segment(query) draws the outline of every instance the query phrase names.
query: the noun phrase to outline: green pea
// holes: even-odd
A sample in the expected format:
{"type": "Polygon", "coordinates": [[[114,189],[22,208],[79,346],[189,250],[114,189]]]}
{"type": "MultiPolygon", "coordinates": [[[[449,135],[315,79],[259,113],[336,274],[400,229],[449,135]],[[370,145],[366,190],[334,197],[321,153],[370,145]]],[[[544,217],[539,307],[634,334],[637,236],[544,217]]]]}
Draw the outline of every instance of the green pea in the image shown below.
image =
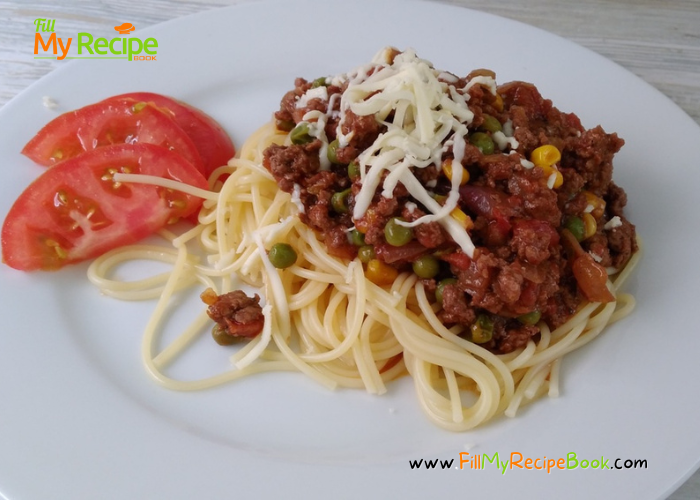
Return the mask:
{"type": "Polygon", "coordinates": [[[458,283],[457,279],[453,278],[447,278],[440,281],[437,286],[435,293],[436,301],[442,304],[443,298],[443,293],[445,286],[450,285],[454,285],[458,283]]]}
{"type": "Polygon", "coordinates": [[[327,156],[328,160],[332,163],[338,163],[337,154],[337,150],[339,146],[339,142],[337,139],[329,143],[327,150],[327,156]]]}
{"type": "Polygon", "coordinates": [[[313,141],[315,139],[310,134],[309,130],[308,123],[302,122],[295,127],[290,133],[290,138],[292,143],[296,145],[306,144],[313,141]]]}
{"type": "Polygon", "coordinates": [[[428,255],[419,258],[415,260],[412,264],[412,268],[414,273],[421,278],[429,279],[434,277],[438,274],[440,267],[438,260],[435,257],[428,255]]]}
{"type": "Polygon", "coordinates": [[[284,269],[293,265],[297,259],[297,254],[293,248],[289,244],[283,243],[275,243],[270,250],[267,256],[274,267],[280,269],[284,269]]]}
{"type": "Polygon", "coordinates": [[[372,260],[376,258],[376,255],[373,246],[369,245],[365,245],[360,247],[358,251],[358,256],[361,262],[365,263],[365,264],[372,260]]]}
{"type": "Polygon", "coordinates": [[[480,314],[475,322],[470,328],[471,334],[471,341],[478,344],[482,344],[491,340],[493,335],[494,322],[490,317],[484,314],[480,314]]]}
{"type": "Polygon", "coordinates": [[[484,114],[483,117],[484,120],[480,127],[480,129],[493,133],[500,131],[502,131],[502,125],[498,119],[488,114],[484,114]]]}
{"type": "Polygon", "coordinates": [[[354,245],[360,247],[365,245],[365,235],[357,230],[358,229],[353,229],[348,233],[350,242],[354,245]]]}
{"type": "Polygon", "coordinates": [[[392,218],[386,225],[384,231],[385,238],[388,243],[393,246],[403,246],[410,242],[413,238],[413,230],[408,227],[404,227],[396,222],[403,219],[397,218],[392,218]]]}
{"type": "Polygon", "coordinates": [[[218,324],[213,327],[212,332],[212,336],[217,343],[218,344],[224,346],[231,345],[240,342],[241,338],[230,335],[226,332],[225,328],[218,324]]]}
{"type": "Polygon", "coordinates": [[[312,81],[312,88],[315,88],[323,86],[327,86],[327,77],[320,77],[312,81]]]}
{"type": "Polygon", "coordinates": [[[534,325],[538,323],[541,317],[540,311],[536,310],[529,313],[518,316],[518,321],[525,325],[534,325]]]}
{"type": "Polygon", "coordinates": [[[352,161],[348,166],[348,177],[352,180],[356,179],[357,178],[361,175],[359,162],[355,161],[352,161]]]}
{"type": "Polygon", "coordinates": [[[576,239],[577,241],[581,242],[585,237],[585,225],[582,218],[575,216],[571,216],[566,218],[564,222],[564,228],[569,230],[576,239]]]}
{"type": "Polygon", "coordinates": [[[348,201],[348,197],[350,193],[350,188],[343,191],[334,193],[331,198],[331,205],[334,211],[338,213],[347,213],[349,210],[348,201]]]}
{"type": "Polygon", "coordinates": [[[494,142],[488,134],[481,132],[476,132],[471,134],[469,138],[470,143],[475,146],[485,155],[489,155],[494,153],[495,147],[494,142]]]}

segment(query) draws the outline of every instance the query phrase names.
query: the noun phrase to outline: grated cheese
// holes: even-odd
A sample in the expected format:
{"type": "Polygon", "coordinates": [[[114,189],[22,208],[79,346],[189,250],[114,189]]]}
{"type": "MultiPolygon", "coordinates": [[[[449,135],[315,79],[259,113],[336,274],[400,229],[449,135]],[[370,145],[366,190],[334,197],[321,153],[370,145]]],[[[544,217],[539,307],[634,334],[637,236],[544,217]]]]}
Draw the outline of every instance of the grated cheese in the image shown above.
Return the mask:
{"type": "Polygon", "coordinates": [[[301,187],[299,184],[295,183],[293,187],[291,198],[292,203],[297,207],[299,213],[305,213],[305,208],[300,198],[301,191],[301,187]]]}
{"type": "Polygon", "coordinates": [[[531,169],[535,167],[534,163],[526,159],[521,157],[520,159],[520,163],[522,167],[526,169],[531,169]]]}
{"type": "Polygon", "coordinates": [[[308,102],[313,99],[319,99],[323,101],[328,101],[328,92],[326,86],[320,86],[315,88],[311,88],[303,95],[298,99],[295,105],[297,109],[303,108],[308,106],[308,102]]]}
{"type": "MultiPolygon", "coordinates": [[[[384,49],[369,64],[362,66],[347,75],[347,87],[341,98],[337,136],[341,147],[347,145],[353,137],[342,133],[342,127],[348,110],[359,116],[373,115],[388,128],[358,158],[361,176],[361,188],[355,199],[353,218],[357,220],[363,217],[382,181],[382,176],[387,172],[382,187],[381,195],[389,199],[399,182],[404,185],[411,195],[431,212],[411,223],[398,221],[402,225],[411,227],[431,221],[438,221],[467,255],[473,256],[474,246],[469,236],[462,226],[448,214],[457,206],[462,169],[454,168],[450,191],[443,206],[436,202],[412,173],[411,168],[425,168],[432,165],[439,167],[445,147],[452,146],[455,164],[461,163],[466,145],[467,126],[472,122],[474,115],[467,105],[469,87],[478,84],[485,85],[491,92],[496,93],[495,81],[489,77],[475,77],[462,88],[454,87],[460,80],[453,75],[435,70],[429,62],[417,57],[412,49],[399,54],[389,63],[384,49]]],[[[506,143],[512,147],[517,147],[517,140],[503,136],[506,143]]]]}
{"type": "Polygon", "coordinates": [[[501,151],[505,150],[508,146],[512,149],[517,149],[520,143],[513,137],[506,136],[505,132],[500,131],[492,133],[492,138],[493,140],[501,151]]]}
{"type": "Polygon", "coordinates": [[[615,216],[609,220],[604,226],[605,231],[606,230],[611,230],[618,227],[622,226],[622,222],[619,216],[615,216]]]}
{"type": "Polygon", "coordinates": [[[49,96],[43,96],[42,99],[42,105],[48,109],[55,109],[58,105],[58,104],[54,99],[49,96]]]}

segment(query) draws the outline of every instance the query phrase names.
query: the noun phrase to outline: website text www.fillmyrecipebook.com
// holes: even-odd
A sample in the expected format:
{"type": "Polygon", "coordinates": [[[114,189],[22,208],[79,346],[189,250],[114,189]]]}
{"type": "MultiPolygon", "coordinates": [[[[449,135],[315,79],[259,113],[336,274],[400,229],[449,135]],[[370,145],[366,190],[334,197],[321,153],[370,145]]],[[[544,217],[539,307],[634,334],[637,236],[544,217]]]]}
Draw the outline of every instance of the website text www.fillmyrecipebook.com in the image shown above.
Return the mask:
{"type": "Polygon", "coordinates": [[[609,459],[604,457],[588,459],[579,457],[575,452],[567,453],[565,457],[552,458],[542,457],[524,457],[523,453],[513,452],[504,456],[508,460],[502,460],[501,455],[497,452],[490,455],[486,453],[478,454],[471,454],[467,452],[459,452],[459,459],[419,459],[409,460],[409,465],[411,469],[441,470],[446,469],[469,470],[482,470],[488,468],[497,468],[503,475],[509,470],[541,470],[550,473],[556,470],[590,469],[599,470],[648,469],[647,459],[625,459],[621,458],[609,459]]]}

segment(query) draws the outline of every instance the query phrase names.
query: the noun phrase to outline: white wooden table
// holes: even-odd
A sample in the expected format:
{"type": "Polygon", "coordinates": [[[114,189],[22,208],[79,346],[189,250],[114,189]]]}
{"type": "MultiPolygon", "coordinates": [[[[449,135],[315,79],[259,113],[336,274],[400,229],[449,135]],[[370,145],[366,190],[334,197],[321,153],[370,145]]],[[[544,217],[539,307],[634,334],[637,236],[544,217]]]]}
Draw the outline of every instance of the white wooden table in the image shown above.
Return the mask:
{"type": "MultiPolygon", "coordinates": [[[[700,124],[700,0],[591,0],[584,2],[577,0],[530,0],[526,3],[521,0],[452,0],[448,2],[518,20],[560,35],[591,49],[624,66],[668,96],[700,124]]],[[[54,60],[34,60],[29,53],[34,41],[34,18],[45,17],[56,19],[65,30],[88,32],[122,18],[126,12],[130,21],[141,28],[167,20],[237,2],[233,0],[143,0],[139,1],[115,0],[107,1],[81,0],[43,1],[0,1],[0,107],[32,83],[59,66],[62,62],[54,60]]],[[[700,471],[669,498],[673,500],[700,500],[700,471]]],[[[670,421],[659,425],[673,425],[670,421]]]]}

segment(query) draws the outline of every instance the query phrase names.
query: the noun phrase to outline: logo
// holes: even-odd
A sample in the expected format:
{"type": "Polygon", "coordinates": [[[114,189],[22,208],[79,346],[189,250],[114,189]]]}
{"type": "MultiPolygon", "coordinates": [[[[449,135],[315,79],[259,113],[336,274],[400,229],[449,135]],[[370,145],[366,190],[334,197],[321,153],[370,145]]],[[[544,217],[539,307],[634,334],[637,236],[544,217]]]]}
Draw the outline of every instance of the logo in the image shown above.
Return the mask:
{"type": "Polygon", "coordinates": [[[34,48],[34,59],[54,59],[60,60],[69,59],[126,59],[130,61],[156,61],[158,43],[155,38],[150,37],[143,40],[137,37],[129,36],[136,29],[133,24],[126,22],[118,26],[114,26],[114,30],[125,37],[116,37],[109,39],[101,37],[95,38],[92,34],[81,32],[77,34],[77,44],[72,46],[77,48],[77,55],[68,55],[73,41],[72,37],[65,40],[57,35],[55,31],[55,19],[38,18],[33,21],[36,28],[34,48]],[[49,36],[45,41],[44,36],[49,36]]]}
{"type": "Polygon", "coordinates": [[[130,23],[123,23],[123,24],[119,26],[115,26],[114,29],[120,34],[128,35],[130,32],[135,30],[135,27],[130,23]]]}

